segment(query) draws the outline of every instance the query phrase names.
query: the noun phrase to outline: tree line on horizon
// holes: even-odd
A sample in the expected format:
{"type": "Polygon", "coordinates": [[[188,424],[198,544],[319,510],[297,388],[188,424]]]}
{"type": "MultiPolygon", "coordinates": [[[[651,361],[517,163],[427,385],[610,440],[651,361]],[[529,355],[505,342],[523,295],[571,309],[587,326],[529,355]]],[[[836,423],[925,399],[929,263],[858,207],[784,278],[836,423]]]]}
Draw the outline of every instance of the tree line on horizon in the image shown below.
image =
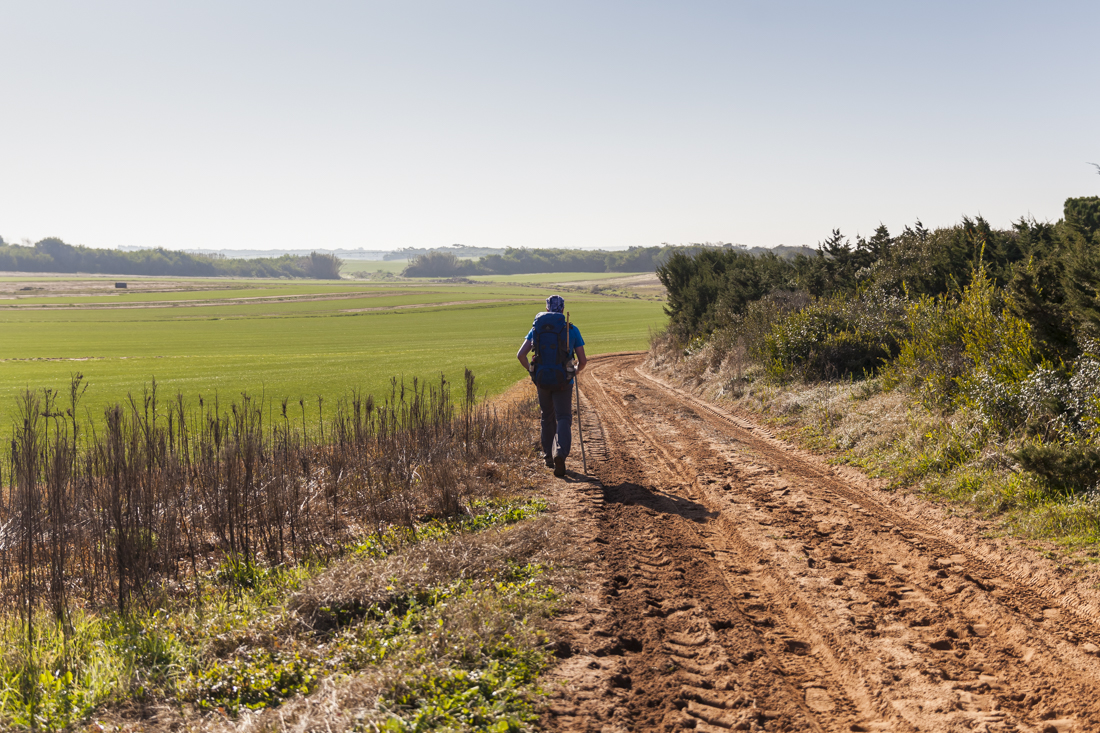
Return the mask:
{"type": "Polygon", "coordinates": [[[200,276],[339,279],[342,260],[334,255],[314,252],[307,256],[295,255],[268,258],[232,259],[219,255],[197,254],[160,248],[135,251],[123,251],[70,245],[57,238],[42,239],[32,246],[9,244],[0,239],[0,271],[47,273],[78,273],[122,275],[195,277],[200,276]]]}
{"type": "Polygon", "coordinates": [[[585,250],[558,248],[535,249],[510,247],[499,254],[490,254],[477,259],[462,259],[452,252],[432,251],[417,255],[401,273],[406,277],[465,277],[475,275],[504,275],[572,272],[600,273],[623,272],[652,272],[676,253],[692,256],[705,250],[739,252],[750,256],[755,253],[771,252],[777,257],[786,258],[809,249],[802,247],[779,246],[773,250],[756,247],[749,249],[743,245],[721,244],[699,244],[679,245],[664,244],[650,247],[633,247],[623,251],[585,250]]]}

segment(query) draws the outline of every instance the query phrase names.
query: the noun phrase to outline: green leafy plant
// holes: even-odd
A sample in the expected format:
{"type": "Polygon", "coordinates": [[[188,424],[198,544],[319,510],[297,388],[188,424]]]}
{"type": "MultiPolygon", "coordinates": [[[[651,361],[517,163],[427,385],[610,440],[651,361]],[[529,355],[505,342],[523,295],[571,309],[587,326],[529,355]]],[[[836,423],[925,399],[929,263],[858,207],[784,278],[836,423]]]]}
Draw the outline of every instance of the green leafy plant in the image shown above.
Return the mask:
{"type": "Polygon", "coordinates": [[[984,268],[979,267],[958,299],[947,295],[935,297],[924,296],[909,304],[905,313],[906,329],[909,335],[901,344],[897,357],[886,372],[886,386],[903,384],[915,389],[928,406],[955,406],[959,397],[964,404],[968,398],[981,412],[983,395],[989,394],[990,386],[999,386],[1013,392],[1037,365],[1028,323],[1006,311],[1001,297],[984,268]]]}
{"type": "Polygon", "coordinates": [[[319,681],[321,671],[315,661],[296,652],[286,653],[258,648],[226,661],[217,661],[196,675],[193,682],[194,691],[187,696],[201,707],[208,709],[220,709],[235,716],[243,709],[255,710],[275,705],[292,696],[311,692],[319,681]]]}

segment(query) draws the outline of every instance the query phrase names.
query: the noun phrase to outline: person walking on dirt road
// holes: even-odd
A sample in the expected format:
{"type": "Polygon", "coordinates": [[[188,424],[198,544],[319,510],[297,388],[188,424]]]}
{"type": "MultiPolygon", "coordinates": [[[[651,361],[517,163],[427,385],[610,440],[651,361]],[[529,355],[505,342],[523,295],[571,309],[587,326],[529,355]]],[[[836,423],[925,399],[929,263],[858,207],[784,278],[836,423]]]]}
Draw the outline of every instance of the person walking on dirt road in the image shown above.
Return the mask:
{"type": "Polygon", "coordinates": [[[584,341],[578,329],[567,321],[564,312],[564,299],[556,294],[546,298],[546,311],[538,314],[517,355],[518,361],[529,373],[537,388],[541,417],[541,445],[546,466],[554,468],[554,476],[561,477],[565,475],[565,459],[570,453],[572,420],[571,408],[573,382],[575,375],[585,367],[587,362],[584,349],[584,341]],[[529,363],[528,354],[533,351],[535,356],[529,363]]]}

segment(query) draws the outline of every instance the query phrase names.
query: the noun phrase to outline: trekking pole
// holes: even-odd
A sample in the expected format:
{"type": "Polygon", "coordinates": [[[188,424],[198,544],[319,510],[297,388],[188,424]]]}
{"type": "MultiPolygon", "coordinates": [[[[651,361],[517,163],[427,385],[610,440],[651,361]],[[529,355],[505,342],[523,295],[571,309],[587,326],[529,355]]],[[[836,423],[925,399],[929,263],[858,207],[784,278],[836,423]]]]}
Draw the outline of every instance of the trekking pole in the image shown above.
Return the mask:
{"type": "Polygon", "coordinates": [[[579,375],[575,374],[574,377],[576,391],[577,415],[578,433],[581,447],[582,457],[582,466],[584,474],[587,475],[587,469],[583,436],[583,431],[581,419],[581,408],[579,386],[579,375]]]}
{"type": "MultiPolygon", "coordinates": [[[[576,395],[576,408],[578,435],[581,447],[582,459],[582,468],[585,475],[587,475],[587,469],[585,451],[583,437],[583,429],[581,423],[581,412],[579,386],[579,378],[575,370],[573,376],[576,395]]],[[[571,351],[569,347],[570,327],[569,312],[566,313],[567,323],[567,355],[570,355],[571,361],[571,351]]],[[[571,389],[571,403],[572,399],[573,388],[571,389]]]]}

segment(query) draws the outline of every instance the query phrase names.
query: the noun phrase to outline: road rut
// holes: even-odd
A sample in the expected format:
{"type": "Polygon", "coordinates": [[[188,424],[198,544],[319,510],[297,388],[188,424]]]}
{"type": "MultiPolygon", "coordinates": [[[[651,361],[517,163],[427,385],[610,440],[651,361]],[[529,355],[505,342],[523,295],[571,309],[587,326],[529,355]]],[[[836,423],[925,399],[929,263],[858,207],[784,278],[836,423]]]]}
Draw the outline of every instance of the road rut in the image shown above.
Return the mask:
{"type": "Polygon", "coordinates": [[[1037,573],[1018,558],[1001,556],[977,541],[918,514],[886,503],[872,485],[779,441],[770,431],[674,388],[642,368],[642,354],[595,357],[581,379],[582,424],[588,456],[588,477],[579,474],[579,455],[571,456],[565,492],[576,518],[592,526],[593,580],[598,583],[598,602],[564,620],[563,659],[548,685],[555,696],[541,724],[551,730],[980,731],[1100,731],[1100,630],[1095,593],[1037,573]]]}

